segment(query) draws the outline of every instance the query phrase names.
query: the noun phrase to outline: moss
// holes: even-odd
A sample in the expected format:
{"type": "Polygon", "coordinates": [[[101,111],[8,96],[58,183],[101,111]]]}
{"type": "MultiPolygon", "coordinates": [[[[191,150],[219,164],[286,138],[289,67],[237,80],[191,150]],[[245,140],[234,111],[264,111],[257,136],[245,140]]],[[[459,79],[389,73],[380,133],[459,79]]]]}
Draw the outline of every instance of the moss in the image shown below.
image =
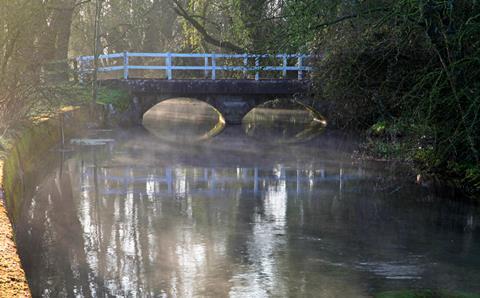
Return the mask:
{"type": "Polygon", "coordinates": [[[20,136],[15,140],[13,145],[6,154],[8,158],[6,159],[4,171],[4,188],[6,196],[6,206],[9,211],[13,222],[20,212],[21,200],[23,197],[23,181],[24,173],[32,170],[34,158],[38,156],[38,154],[47,150],[59,139],[60,135],[57,121],[47,121],[33,126],[24,128],[20,136]]]}
{"type": "Polygon", "coordinates": [[[116,110],[121,112],[127,110],[130,104],[130,98],[129,93],[125,91],[120,89],[112,89],[108,87],[100,87],[98,91],[98,95],[97,102],[104,105],[112,105],[116,110]]]}
{"type": "Polygon", "coordinates": [[[387,125],[385,121],[381,121],[376,123],[371,126],[370,131],[372,135],[380,136],[384,134],[386,130],[387,125]]]}
{"type": "MultiPolygon", "coordinates": [[[[42,156],[42,153],[47,151],[55,145],[60,143],[61,136],[60,123],[60,116],[58,115],[53,117],[48,120],[22,127],[16,137],[12,135],[12,139],[8,141],[7,149],[4,153],[5,157],[6,155],[3,172],[3,186],[6,196],[6,206],[13,221],[19,215],[22,204],[21,200],[23,197],[23,181],[24,173],[32,171],[36,160],[42,156]]],[[[64,122],[64,132],[67,136],[80,129],[78,123],[86,122],[88,118],[88,112],[84,109],[75,109],[70,111],[62,113],[62,117],[71,119],[64,122]]]]}
{"type": "Polygon", "coordinates": [[[13,150],[8,156],[4,166],[4,176],[3,185],[5,193],[6,199],[6,205],[7,209],[11,210],[10,216],[13,217],[19,212],[17,207],[21,204],[16,202],[15,198],[22,198],[22,191],[21,184],[16,182],[20,176],[20,171],[21,167],[19,163],[20,158],[17,150],[13,150]]]}

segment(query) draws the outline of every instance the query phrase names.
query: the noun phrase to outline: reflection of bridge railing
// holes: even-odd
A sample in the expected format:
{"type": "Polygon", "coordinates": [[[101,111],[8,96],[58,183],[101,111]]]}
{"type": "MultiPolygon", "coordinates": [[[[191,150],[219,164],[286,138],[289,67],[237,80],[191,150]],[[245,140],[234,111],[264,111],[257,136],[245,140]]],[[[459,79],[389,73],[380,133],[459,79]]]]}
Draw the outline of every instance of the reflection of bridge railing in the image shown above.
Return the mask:
{"type": "MultiPolygon", "coordinates": [[[[217,187],[226,183],[233,183],[237,182],[244,183],[251,183],[252,189],[249,190],[242,188],[245,191],[250,191],[255,194],[259,192],[259,187],[262,183],[273,184],[281,181],[296,184],[296,193],[301,192],[301,185],[305,183],[310,184],[326,182],[326,183],[337,182],[341,190],[344,182],[362,179],[362,174],[345,174],[341,168],[338,174],[327,174],[324,169],[319,170],[317,175],[307,174],[300,170],[296,170],[293,175],[286,172],[285,168],[281,168],[278,175],[270,174],[265,174],[265,171],[258,168],[252,168],[253,173],[247,174],[247,171],[243,171],[242,175],[229,175],[227,176],[217,175],[215,169],[203,168],[203,175],[192,177],[190,182],[199,183],[206,183],[207,189],[196,188],[188,190],[190,194],[208,193],[216,193],[222,190],[217,187]]],[[[126,166],[125,171],[125,175],[110,175],[106,173],[94,175],[98,181],[94,185],[114,185],[121,188],[108,187],[102,191],[102,195],[116,195],[125,194],[126,191],[133,192],[129,186],[148,183],[161,184],[166,188],[162,191],[158,190],[154,192],[156,195],[173,193],[178,177],[175,177],[175,168],[166,168],[163,175],[156,175],[137,176],[131,175],[132,168],[126,166]]],[[[94,178],[93,173],[85,172],[85,178],[94,178]]],[[[145,191],[139,191],[140,194],[145,191]]]]}
{"type": "MultiPolygon", "coordinates": [[[[238,72],[242,73],[243,79],[247,79],[249,73],[255,73],[255,80],[260,80],[260,72],[274,72],[281,73],[281,78],[287,78],[287,72],[296,72],[299,80],[304,79],[304,72],[309,72],[312,68],[305,65],[306,60],[311,59],[310,55],[298,54],[279,54],[275,55],[265,54],[224,54],[208,53],[200,54],[178,53],[133,53],[125,52],[119,53],[100,55],[98,57],[102,66],[97,69],[100,72],[108,72],[123,71],[123,79],[129,79],[129,70],[157,70],[164,71],[166,79],[173,80],[173,71],[203,71],[205,78],[211,77],[212,81],[217,78],[217,71],[223,71],[238,72]],[[164,65],[133,65],[129,62],[129,58],[162,58],[164,65]],[[203,63],[197,63],[197,65],[175,65],[174,58],[190,58],[203,59],[203,63]],[[238,60],[242,61],[241,65],[220,65],[222,61],[231,63],[238,60]],[[272,62],[280,65],[262,65],[266,62],[270,63],[272,62]]],[[[81,56],[77,58],[79,72],[81,77],[93,71],[93,66],[94,56],[81,56]]]]}

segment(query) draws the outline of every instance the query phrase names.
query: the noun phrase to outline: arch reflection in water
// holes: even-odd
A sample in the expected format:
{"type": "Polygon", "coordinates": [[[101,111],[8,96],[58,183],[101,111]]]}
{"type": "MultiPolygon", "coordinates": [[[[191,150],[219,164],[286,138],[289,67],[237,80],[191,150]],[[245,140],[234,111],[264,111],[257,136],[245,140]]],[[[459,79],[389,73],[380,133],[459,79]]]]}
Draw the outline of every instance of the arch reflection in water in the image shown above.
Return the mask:
{"type": "Polygon", "coordinates": [[[243,152],[240,148],[231,156],[246,155],[249,159],[227,158],[229,153],[215,143],[205,149],[192,147],[183,152],[143,137],[136,137],[124,142],[120,141],[112,148],[81,149],[46,175],[38,175],[38,189],[26,198],[24,208],[16,225],[20,252],[34,294],[52,297],[77,295],[88,297],[127,296],[153,297],[162,296],[207,296],[258,297],[271,296],[368,297],[380,291],[407,288],[447,288],[474,292],[480,288],[478,221],[478,212],[470,206],[457,203],[437,204],[434,198],[426,197],[416,188],[397,181],[394,189],[381,183],[377,176],[388,177],[387,173],[374,164],[356,165],[337,150],[318,151],[319,144],[328,143],[320,139],[318,144],[306,144],[265,150],[254,144],[243,152]],[[188,159],[195,152],[201,155],[211,151],[218,160],[188,159]],[[400,185],[403,192],[392,191],[400,185]]]}
{"type": "Polygon", "coordinates": [[[175,98],[161,102],[146,112],[143,118],[143,125],[147,130],[157,137],[167,141],[187,143],[205,140],[216,135],[222,131],[225,125],[225,122],[222,115],[211,106],[204,102],[189,98],[175,98]]]}
{"type": "Polygon", "coordinates": [[[312,116],[311,112],[303,108],[294,110],[287,109],[255,108],[245,116],[243,123],[245,133],[249,136],[265,140],[265,138],[272,142],[284,144],[286,143],[305,142],[313,139],[323,133],[325,127],[325,123],[318,121],[312,116]]]}

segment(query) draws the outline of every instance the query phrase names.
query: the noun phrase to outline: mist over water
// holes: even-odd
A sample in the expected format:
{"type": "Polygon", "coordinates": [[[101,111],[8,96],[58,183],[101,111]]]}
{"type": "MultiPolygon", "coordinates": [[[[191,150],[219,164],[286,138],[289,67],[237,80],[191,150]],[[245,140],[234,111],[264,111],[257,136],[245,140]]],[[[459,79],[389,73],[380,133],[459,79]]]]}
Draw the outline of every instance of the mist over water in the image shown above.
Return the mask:
{"type": "Polygon", "coordinates": [[[213,138],[209,133],[218,123],[218,113],[198,102],[190,105],[183,101],[157,108],[155,115],[145,115],[145,129],[94,132],[88,137],[115,138],[115,142],[100,146],[76,146],[72,152],[52,152],[39,167],[43,170],[29,177],[22,212],[15,225],[19,250],[34,296],[56,297],[61,296],[107,297],[116,296],[147,297],[177,296],[260,297],[367,297],[385,290],[412,288],[432,288],[475,292],[480,290],[480,219],[477,207],[453,201],[442,202],[419,187],[405,181],[392,164],[356,161],[350,157],[356,145],[352,137],[312,128],[302,112],[285,113],[272,111],[273,123],[264,109],[248,116],[243,127],[227,127],[213,138]],[[192,120],[184,111],[197,113],[198,119],[192,120]]]}

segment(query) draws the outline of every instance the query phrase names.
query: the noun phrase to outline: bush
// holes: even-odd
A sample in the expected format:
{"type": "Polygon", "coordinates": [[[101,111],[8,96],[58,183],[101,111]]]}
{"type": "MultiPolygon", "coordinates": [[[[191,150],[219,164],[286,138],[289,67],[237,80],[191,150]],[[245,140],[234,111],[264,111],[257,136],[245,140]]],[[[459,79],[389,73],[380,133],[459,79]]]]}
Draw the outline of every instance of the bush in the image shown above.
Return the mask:
{"type": "Polygon", "coordinates": [[[442,1],[438,0],[424,1],[403,0],[387,2],[368,2],[368,12],[339,25],[326,28],[319,36],[313,48],[317,52],[326,53],[317,63],[318,72],[315,76],[318,98],[336,103],[329,120],[339,126],[374,131],[381,126],[387,127],[402,123],[402,135],[411,148],[405,151],[428,173],[440,176],[456,175],[463,184],[461,188],[479,191],[478,170],[479,161],[480,135],[480,40],[480,4],[473,1],[442,1]]]}

